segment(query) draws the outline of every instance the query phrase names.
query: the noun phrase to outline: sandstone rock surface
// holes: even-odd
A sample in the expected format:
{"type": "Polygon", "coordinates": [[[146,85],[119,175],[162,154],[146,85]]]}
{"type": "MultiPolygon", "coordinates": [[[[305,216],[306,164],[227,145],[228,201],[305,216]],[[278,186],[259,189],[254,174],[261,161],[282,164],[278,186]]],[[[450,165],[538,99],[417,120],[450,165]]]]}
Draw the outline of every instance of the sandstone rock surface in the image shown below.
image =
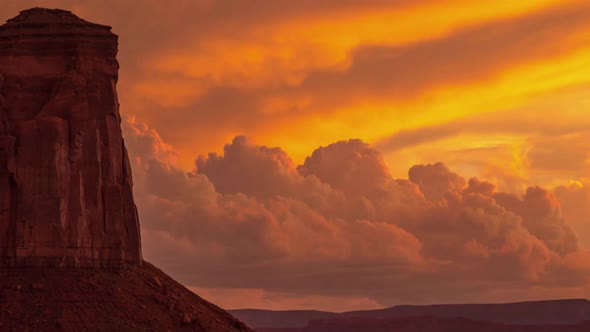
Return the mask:
{"type": "Polygon", "coordinates": [[[221,332],[236,331],[253,332],[248,327],[220,308],[204,300],[147,262],[142,262],[138,216],[132,193],[131,169],[122,137],[116,87],[118,70],[117,55],[117,38],[108,27],[87,22],[66,11],[35,8],[23,11],[0,28],[0,331],[204,331],[221,332]]]}
{"type": "Polygon", "coordinates": [[[142,260],[140,234],[137,211],[132,194],[132,176],[120,126],[119,106],[116,89],[119,66],[117,60],[118,37],[110,31],[110,27],[87,22],[67,11],[34,8],[24,11],[0,27],[0,266],[74,266],[107,268],[139,264],[142,260]]]}
{"type": "Polygon", "coordinates": [[[139,266],[130,266],[122,270],[91,269],[67,267],[63,268],[22,268],[0,271],[0,331],[40,331],[47,332],[58,331],[62,332],[97,331],[148,331],[253,332],[246,325],[215,305],[208,302],[184,287],[150,264],[145,262],[139,266]],[[153,279],[159,279],[161,286],[155,284],[153,279]]]}

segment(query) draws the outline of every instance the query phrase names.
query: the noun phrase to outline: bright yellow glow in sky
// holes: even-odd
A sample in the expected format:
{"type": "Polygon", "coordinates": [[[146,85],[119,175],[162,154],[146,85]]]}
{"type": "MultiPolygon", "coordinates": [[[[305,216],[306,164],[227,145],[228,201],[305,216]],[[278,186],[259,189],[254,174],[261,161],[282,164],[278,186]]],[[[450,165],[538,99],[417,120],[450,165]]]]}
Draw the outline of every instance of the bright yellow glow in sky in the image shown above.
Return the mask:
{"type": "MultiPolygon", "coordinates": [[[[559,119],[553,119],[565,128],[588,120],[588,81],[590,77],[590,5],[585,1],[533,0],[440,1],[422,0],[410,3],[373,1],[313,4],[304,2],[282,6],[238,7],[233,11],[216,2],[204,1],[175,2],[157,9],[149,0],[143,8],[134,8],[132,2],[117,2],[111,10],[97,2],[74,5],[56,0],[52,6],[72,9],[90,20],[111,23],[123,42],[119,56],[121,64],[120,99],[125,112],[159,132],[165,141],[180,153],[179,160],[186,170],[192,169],[195,157],[211,151],[218,152],[236,135],[245,134],[254,142],[283,148],[298,164],[318,146],[354,137],[376,144],[397,132],[412,131],[418,136],[423,128],[453,126],[467,118],[475,128],[452,133],[449,137],[426,138],[402,151],[381,148],[394,174],[402,176],[412,163],[433,162],[432,158],[445,158],[427,150],[447,151],[446,144],[458,151],[477,151],[490,161],[511,158],[512,172],[519,178],[530,177],[532,163],[527,161],[527,142],[546,133],[531,130],[559,111],[559,119]],[[519,127],[502,132],[502,120],[509,124],[512,118],[529,120],[519,122],[519,127]],[[521,151],[504,155],[490,145],[506,146],[506,151],[521,151]],[[494,119],[493,130],[487,129],[484,122],[494,119]]],[[[0,11],[4,19],[13,16],[25,4],[10,3],[0,11]]],[[[477,172],[481,169],[463,163],[456,165],[477,172]]],[[[544,183],[552,177],[544,172],[544,183]]],[[[39,1],[29,1],[28,5],[39,5],[39,1]]]]}

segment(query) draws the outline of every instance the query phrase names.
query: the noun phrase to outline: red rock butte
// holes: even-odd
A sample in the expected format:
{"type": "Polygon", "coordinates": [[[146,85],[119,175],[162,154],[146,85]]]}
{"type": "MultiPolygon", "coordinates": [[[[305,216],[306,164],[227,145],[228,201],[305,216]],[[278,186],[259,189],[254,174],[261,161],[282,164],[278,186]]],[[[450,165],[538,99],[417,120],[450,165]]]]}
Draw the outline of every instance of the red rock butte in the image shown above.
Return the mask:
{"type": "Polygon", "coordinates": [[[23,11],[0,28],[0,331],[202,331],[221,332],[236,331],[253,332],[248,327],[220,308],[201,298],[149,263],[142,261],[138,216],[132,193],[131,169],[122,136],[116,86],[119,65],[116,60],[118,37],[106,26],[86,22],[68,11],[34,8],[23,11]]]}
{"type": "Polygon", "coordinates": [[[119,66],[117,60],[118,37],[110,31],[110,27],[87,22],[68,11],[53,9],[34,8],[24,11],[0,27],[0,266],[47,267],[51,266],[113,268],[141,263],[142,259],[138,216],[132,193],[132,174],[120,126],[121,119],[116,89],[119,66]]]}

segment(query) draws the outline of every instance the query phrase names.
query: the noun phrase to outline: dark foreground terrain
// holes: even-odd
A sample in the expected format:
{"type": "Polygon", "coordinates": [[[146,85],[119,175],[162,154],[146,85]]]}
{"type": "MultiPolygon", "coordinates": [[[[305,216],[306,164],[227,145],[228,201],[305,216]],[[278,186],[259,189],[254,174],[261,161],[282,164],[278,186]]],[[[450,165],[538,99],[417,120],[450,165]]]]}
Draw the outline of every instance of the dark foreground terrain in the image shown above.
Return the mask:
{"type": "Polygon", "coordinates": [[[590,331],[590,301],[583,299],[537,301],[514,303],[484,304],[416,305],[402,305],[383,309],[340,313],[316,311],[278,311],[246,309],[229,311],[234,315],[256,330],[263,332],[320,332],[341,331],[345,332],[416,331],[432,332],[445,331],[519,331],[565,331],[590,331]]]}
{"type": "Polygon", "coordinates": [[[252,331],[243,324],[226,312],[196,295],[152,265],[144,262],[140,267],[132,267],[119,271],[71,268],[28,268],[14,269],[0,272],[0,331],[213,331],[252,331]]]}
{"type": "Polygon", "coordinates": [[[590,331],[590,322],[568,325],[509,325],[490,322],[477,321],[461,318],[448,318],[428,316],[424,317],[373,318],[350,318],[334,319],[313,321],[305,328],[266,328],[256,329],[260,332],[586,332],[590,331]]]}

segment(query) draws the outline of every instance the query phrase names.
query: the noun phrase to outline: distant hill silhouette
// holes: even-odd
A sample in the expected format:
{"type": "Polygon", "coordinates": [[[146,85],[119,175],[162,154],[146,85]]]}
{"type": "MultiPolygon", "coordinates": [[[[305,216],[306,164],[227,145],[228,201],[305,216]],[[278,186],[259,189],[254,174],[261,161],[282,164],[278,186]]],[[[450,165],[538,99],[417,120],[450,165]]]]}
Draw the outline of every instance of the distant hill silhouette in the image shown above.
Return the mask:
{"type": "Polygon", "coordinates": [[[245,322],[249,322],[248,325],[253,328],[267,327],[284,328],[296,328],[305,327],[310,321],[318,319],[335,318],[339,316],[338,313],[319,311],[307,310],[277,311],[253,309],[242,309],[240,310],[230,310],[229,312],[236,317],[245,322]]]}
{"type": "Polygon", "coordinates": [[[308,327],[304,328],[283,328],[257,329],[258,332],[585,332],[590,331],[590,322],[585,322],[576,324],[560,325],[509,325],[498,323],[478,321],[462,318],[449,318],[426,316],[416,317],[376,318],[346,318],[312,321],[308,327]]]}
{"type": "Polygon", "coordinates": [[[348,321],[353,318],[364,319],[376,319],[423,316],[428,316],[444,318],[463,318],[473,320],[516,325],[576,324],[585,321],[590,321],[590,301],[583,299],[568,299],[562,300],[535,301],[514,303],[488,304],[460,304],[438,305],[402,305],[384,309],[338,313],[315,311],[280,311],[258,310],[234,310],[229,312],[253,328],[299,328],[306,327],[311,321],[326,320],[337,320],[348,321]]]}

